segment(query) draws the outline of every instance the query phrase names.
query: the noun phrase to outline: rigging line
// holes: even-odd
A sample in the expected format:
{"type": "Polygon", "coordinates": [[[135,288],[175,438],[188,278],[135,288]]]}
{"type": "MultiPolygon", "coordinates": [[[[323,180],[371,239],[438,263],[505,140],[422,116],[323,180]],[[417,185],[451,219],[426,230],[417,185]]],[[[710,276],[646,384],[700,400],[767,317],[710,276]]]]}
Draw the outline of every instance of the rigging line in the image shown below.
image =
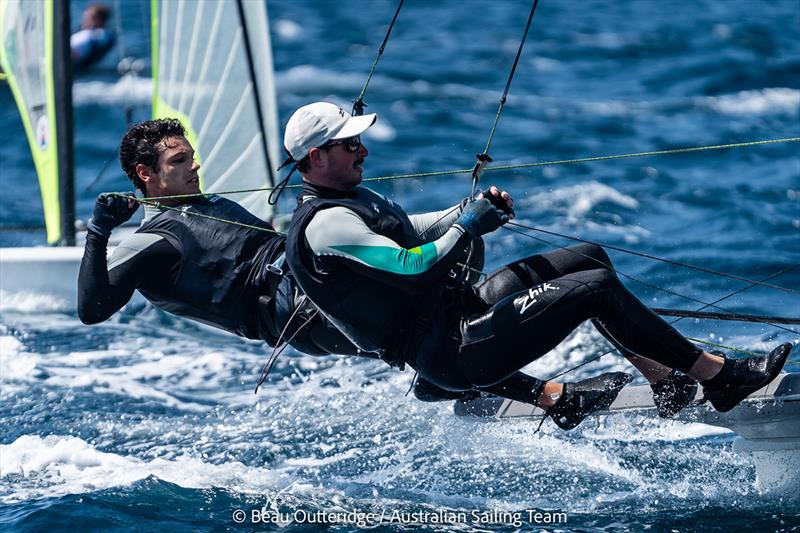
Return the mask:
{"type": "MultiPolygon", "coordinates": [[[[511,231],[546,244],[553,247],[572,252],[588,259],[592,260],[606,268],[612,270],[617,274],[633,281],[641,285],[685,299],[704,305],[708,305],[707,303],[696,298],[681,294],[671,290],[649,283],[611,267],[611,265],[606,264],[597,259],[577,251],[570,250],[566,247],[525,233],[519,230],[502,226],[511,231]]],[[[729,310],[715,306],[714,307],[725,312],[730,312],[729,310]]]]}
{"type": "Polygon", "coordinates": [[[528,226],[513,222],[507,222],[508,225],[520,227],[525,229],[584,243],[591,244],[616,251],[640,257],[663,262],[669,264],[703,272],[748,283],[754,283],[762,286],[780,290],[792,294],[800,294],[800,290],[757,281],[747,278],[714,270],[684,262],[663,258],[648,254],[612,245],[605,244],[572,236],[565,235],[532,226],[528,226]]]}
{"type": "Polygon", "coordinates": [[[588,157],[582,158],[522,164],[489,167],[485,170],[506,170],[583,163],[629,158],[643,157],[661,155],[671,155],[696,152],[765,145],[770,144],[796,142],[800,142],[800,137],[789,137],[787,138],[773,139],[723,144],[680,148],[612,155],[588,157]]]}
{"type": "Polygon", "coordinates": [[[421,235],[426,233],[433,227],[440,222],[445,218],[451,215],[455,210],[459,209],[461,205],[459,204],[451,208],[444,210],[444,213],[436,220],[427,226],[423,231],[419,232],[421,235]]]}
{"type": "MultiPolygon", "coordinates": [[[[124,97],[126,104],[125,109],[126,125],[126,129],[131,126],[133,119],[133,82],[138,76],[138,70],[135,65],[135,60],[126,56],[128,49],[125,45],[124,38],[124,32],[122,24],[121,4],[121,0],[114,0],[113,19],[114,17],[116,35],[118,42],[116,47],[119,53],[119,57],[117,69],[121,76],[131,76],[126,83],[126,89],[124,97]]],[[[90,183],[84,188],[83,193],[87,193],[96,185],[101,181],[113,161],[117,160],[119,155],[119,148],[114,148],[111,152],[98,173],[90,183]]]]}
{"type": "MultiPolygon", "coordinates": [[[[779,143],[800,142],[800,137],[795,137],[718,145],[693,147],[670,150],[599,156],[565,160],[555,160],[532,163],[485,167],[485,171],[512,170],[517,169],[573,164],[624,158],[665,155],[679,153],[736,148],[779,143]]],[[[394,175],[369,178],[364,178],[363,183],[405,179],[422,178],[464,174],[470,174],[474,169],[470,168],[394,175]]],[[[146,198],[149,199],[176,199],[210,195],[214,194],[222,196],[227,195],[272,191],[277,187],[261,187],[259,188],[241,189],[208,193],[198,193],[146,198]]],[[[286,185],[287,189],[300,189],[300,184],[286,185]]]]}
{"type": "MultiPolygon", "coordinates": [[[[701,146],[643,152],[598,156],[561,160],[554,160],[532,163],[526,163],[485,167],[483,171],[494,171],[524,169],[528,168],[575,164],[629,158],[676,154],[747,147],[781,143],[800,142],[800,137],[783,138],[716,145],[701,146]]],[[[386,176],[366,179],[363,181],[379,181],[401,179],[421,178],[472,173],[473,169],[458,169],[443,171],[437,171],[386,176]]]]}
{"type": "MultiPolygon", "coordinates": [[[[758,285],[757,283],[752,283],[747,286],[742,287],[710,303],[710,305],[704,306],[697,309],[696,312],[700,312],[709,307],[732,297],[758,285]]],[[[779,276],[799,266],[800,266],[800,262],[786,267],[758,281],[764,282],[779,276]]],[[[671,325],[677,323],[685,317],[680,317],[670,322],[671,325]]],[[[790,328],[780,328],[797,334],[798,332],[790,328]]],[[[767,324],[771,324],[771,322],[763,322],[767,324]]],[[[781,326],[774,326],[777,327],[781,326]]]]}
{"type": "MultiPolygon", "coordinates": [[[[599,263],[605,267],[610,268],[610,266],[597,259],[548,241],[525,233],[521,231],[503,226],[508,230],[561,249],[567,250],[599,263]]],[[[613,270],[618,274],[637,282],[643,285],[703,304],[706,308],[711,305],[694,298],[678,294],[673,291],[653,285],[626,274],[617,270],[613,270]]],[[[550,380],[557,378],[581,367],[606,355],[619,350],[613,347],[612,349],[561,372],[550,378],[550,380]]],[[[690,339],[699,343],[722,347],[728,349],[752,355],[760,355],[753,352],[736,347],[719,345],[696,339],[690,339]]],[[[769,324],[777,328],[794,332],[788,328],[774,324],[769,324]]],[[[713,305],[717,308],[727,312],[726,309],[713,305]]]]}
{"type": "MultiPolygon", "coordinates": [[[[734,313],[733,311],[721,307],[713,303],[708,303],[693,297],[678,293],[669,289],[652,284],[620,271],[608,265],[597,259],[573,250],[572,252],[594,261],[624,277],[644,286],[703,305],[700,310],[710,307],[713,307],[727,313],[734,313]]],[[[509,230],[520,234],[537,241],[542,242],[551,246],[565,250],[570,251],[570,249],[512,228],[508,228],[507,225],[521,226],[519,224],[508,223],[503,227],[509,230]]],[[[776,328],[797,334],[796,330],[768,322],[763,322],[776,328]]],[[[751,280],[747,282],[756,285],[762,285],[762,282],[751,280]]],[[[586,241],[587,243],[602,247],[600,244],[586,241]]],[[[608,249],[615,249],[609,246],[608,249]]]]}
{"type": "MultiPolygon", "coordinates": [[[[84,188],[83,193],[89,192],[97,183],[101,181],[112,162],[118,159],[119,148],[115,148],[109,156],[94,179],[84,188]]],[[[130,125],[130,122],[127,124],[130,125]]]]}
{"type": "Polygon", "coordinates": [[[113,16],[114,22],[114,26],[117,42],[117,48],[119,57],[118,64],[124,59],[125,51],[126,49],[124,39],[123,27],[122,25],[120,0],[114,0],[113,16]]]}
{"type": "Polygon", "coordinates": [[[483,152],[476,155],[476,162],[471,172],[471,192],[469,196],[469,201],[475,200],[477,186],[484,171],[487,164],[493,161],[492,157],[488,153],[494,134],[499,122],[500,116],[506,102],[507,96],[527,37],[538,2],[538,0],[534,0],[531,9],[523,35],[520,41],[513,65],[509,74],[504,91],[501,97],[497,112],[492,126],[483,152]]]}
{"type": "MultiPolygon", "coordinates": [[[[176,211],[193,216],[204,218],[233,225],[284,236],[288,235],[286,233],[261,227],[213,216],[195,212],[187,212],[175,207],[163,205],[159,202],[154,201],[146,198],[139,198],[117,193],[111,193],[111,194],[125,199],[152,206],[160,209],[176,211]]],[[[460,263],[456,264],[485,276],[486,274],[481,271],[467,265],[460,263]]],[[[452,212],[453,208],[448,211],[452,212]]]]}
{"type": "MultiPolygon", "coordinates": [[[[748,317],[720,307],[715,304],[738,293],[757,285],[772,286],[761,281],[749,280],[750,285],[732,293],[712,303],[707,303],[643,281],[619,271],[615,270],[619,274],[645,286],[702,304],[701,308],[696,311],[668,311],[665,316],[681,316],[673,313],[698,313],[707,307],[715,307],[729,314],[727,318],[718,313],[713,317],[722,320],[736,320],[736,317],[748,317]]],[[[285,233],[275,230],[194,212],[188,212],[192,215],[237,226],[285,236],[285,233]]],[[[792,333],[797,335],[798,331],[780,326],[777,323],[790,324],[800,323],[794,319],[781,317],[749,317],[753,319],[742,321],[761,322],[792,333]],[[754,318],[777,319],[772,322],[765,320],[757,320],[754,318]]],[[[158,202],[143,198],[116,193],[111,194],[129,200],[167,210],[171,210],[186,213],[183,209],[164,205],[158,202]]],[[[503,226],[508,230],[557,248],[565,249],[565,248],[549,241],[532,236],[521,231],[503,226]]],[[[799,265],[794,265],[764,279],[769,279],[799,265]]],[[[459,265],[486,276],[484,272],[459,263],[459,265]]],[[[535,229],[520,224],[508,223],[510,224],[528,229],[535,229]]],[[[603,245],[589,241],[581,241],[603,247],[603,245]]],[[[439,220],[454,210],[450,209],[439,220]]],[[[709,315],[697,318],[713,318],[709,315]]],[[[612,246],[605,246],[610,249],[617,249],[612,246]]],[[[676,323],[679,319],[670,324],[676,323]]],[[[693,316],[688,314],[684,316],[693,316]]]]}
{"type": "Polygon", "coordinates": [[[405,0],[400,0],[383,41],[379,48],[378,53],[373,63],[361,92],[353,104],[353,115],[363,115],[364,108],[368,106],[362,101],[377,65],[383,54],[391,34],[393,28],[405,0]]]}
{"type": "MultiPolygon", "coordinates": [[[[740,348],[689,337],[685,338],[693,342],[725,349],[754,356],[762,356],[763,354],[754,352],[740,348]]],[[[592,362],[596,361],[609,354],[618,350],[615,348],[588,359],[545,380],[546,381],[554,380],[564,375],[580,368],[592,362]]]]}
{"type": "Polygon", "coordinates": [[[483,151],[483,155],[488,154],[494,134],[500,118],[500,115],[505,104],[510,87],[512,81],[529,31],[538,2],[538,0],[534,0],[523,35],[521,39],[512,67],[503,92],[493,125],[490,131],[486,146],[483,151]]]}
{"type": "Polygon", "coordinates": [[[180,213],[216,221],[242,227],[279,235],[286,236],[286,234],[276,230],[235,221],[196,212],[185,211],[181,208],[165,205],[151,199],[143,198],[139,198],[125,194],[115,193],[110,193],[111,195],[123,198],[128,200],[137,202],[141,204],[153,206],[159,209],[175,211],[180,213]]]}
{"type": "Polygon", "coordinates": [[[800,325],[800,318],[785,317],[761,315],[755,315],[735,313],[727,313],[707,312],[687,310],[660,308],[651,308],[654,312],[662,316],[667,316],[685,318],[693,318],[714,320],[727,321],[735,321],[761,323],[772,322],[778,324],[789,324],[800,325]]]}
{"type": "MultiPolygon", "coordinates": [[[[100,182],[109,168],[112,162],[118,160],[119,154],[119,149],[115,148],[111,152],[101,169],[92,181],[84,188],[83,193],[87,193],[96,185],[100,182]]],[[[127,84],[126,100],[127,104],[125,108],[126,126],[126,130],[130,127],[133,121],[132,86],[130,80],[127,84]]],[[[125,74],[129,75],[133,78],[137,78],[137,73],[132,61],[131,66],[125,74]]],[[[120,63],[125,59],[123,58],[120,63]]]]}
{"type": "MultiPolygon", "coordinates": [[[[612,349],[589,359],[550,378],[555,379],[589,363],[597,360],[617,350],[613,347],[612,349]]],[[[758,285],[756,284],[751,284],[719,298],[710,304],[713,305],[721,302],[733,296],[758,285]]],[[[799,266],[800,264],[795,264],[780,270],[761,280],[762,281],[767,281],[799,266]]],[[[746,351],[733,348],[695,339],[689,339],[701,343],[730,349],[744,353],[753,354],[753,352],[746,351]]],[[[679,317],[669,323],[673,325],[685,317],[679,317]]],[[[703,306],[696,311],[701,311],[709,306],[703,306]]]]}
{"type": "Polygon", "coordinates": [[[294,318],[302,308],[301,304],[297,306],[290,316],[282,330],[274,347],[271,356],[263,368],[258,382],[253,393],[257,394],[260,387],[268,376],[273,366],[277,359],[290,344],[303,328],[315,318],[320,311],[316,308],[311,314],[294,332],[287,340],[283,346],[279,345],[288,328],[294,318]]]}
{"type": "MultiPolygon", "coordinates": [[[[654,312],[662,316],[680,317],[675,320],[671,321],[670,325],[674,324],[684,318],[692,318],[727,321],[735,321],[761,323],[768,325],[779,324],[800,324],[800,318],[773,316],[745,314],[734,312],[727,313],[703,312],[703,310],[757,285],[753,283],[728,294],[695,310],[670,309],[662,308],[649,308],[654,312]]],[[[765,281],[800,266],[800,262],[784,268],[760,281],[765,281]]],[[[488,277],[487,273],[461,263],[455,263],[459,266],[464,267],[484,277],[488,277]]],[[[800,333],[791,329],[786,330],[795,333],[800,333]]]]}
{"type": "Polygon", "coordinates": [[[254,101],[261,139],[261,143],[268,174],[270,185],[275,185],[275,177],[272,164],[270,160],[266,127],[266,121],[261,101],[260,86],[256,74],[251,41],[248,31],[248,27],[244,11],[244,7],[241,0],[237,0],[236,5],[240,24],[242,28],[245,48],[248,71],[253,88],[254,101]]]}
{"type": "MultiPolygon", "coordinates": [[[[696,343],[704,344],[704,345],[717,347],[735,351],[740,353],[744,353],[753,356],[763,356],[764,354],[726,345],[709,341],[698,339],[691,337],[686,337],[686,339],[696,343]]],[[[712,353],[714,355],[721,355],[718,353],[712,353]]]]}

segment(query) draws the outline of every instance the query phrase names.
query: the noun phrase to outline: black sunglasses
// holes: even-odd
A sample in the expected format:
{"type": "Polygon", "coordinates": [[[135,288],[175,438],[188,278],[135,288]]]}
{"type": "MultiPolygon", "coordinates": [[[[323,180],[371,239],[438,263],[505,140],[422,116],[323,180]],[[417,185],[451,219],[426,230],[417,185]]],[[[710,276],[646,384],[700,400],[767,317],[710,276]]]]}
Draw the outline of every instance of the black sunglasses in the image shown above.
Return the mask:
{"type": "Polygon", "coordinates": [[[344,145],[345,149],[349,152],[354,153],[358,150],[361,144],[360,136],[356,136],[345,139],[333,141],[331,141],[325,144],[321,147],[327,149],[339,145],[344,145]]]}

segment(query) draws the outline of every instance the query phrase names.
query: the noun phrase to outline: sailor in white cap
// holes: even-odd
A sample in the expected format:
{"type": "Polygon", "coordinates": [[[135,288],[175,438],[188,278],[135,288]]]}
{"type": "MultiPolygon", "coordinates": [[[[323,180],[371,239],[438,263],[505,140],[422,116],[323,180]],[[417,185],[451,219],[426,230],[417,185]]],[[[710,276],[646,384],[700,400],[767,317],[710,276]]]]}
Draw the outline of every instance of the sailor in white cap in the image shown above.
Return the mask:
{"type": "Polygon", "coordinates": [[[493,187],[473,200],[442,211],[409,216],[399,205],[362,185],[364,160],[369,154],[360,137],[377,119],[375,114],[354,117],[333,103],[319,102],[299,108],[287,122],[284,147],[302,176],[303,184],[286,242],[286,260],[299,286],[321,311],[363,353],[374,354],[393,366],[410,365],[432,384],[452,392],[482,390],[539,405],[564,430],[577,426],[589,413],[608,406],[632,376],[618,371],[575,383],[543,382],[518,371],[556,346],[585,320],[592,320],[597,328],[651,383],[660,415],[670,417],[694,400],[698,380],[715,409],[727,412],[751,393],[770,382],[779,373],[793,346],[781,345],[768,355],[743,361],[701,351],[637,299],[619,280],[605,251],[597,245],[582,245],[524,258],[495,271],[479,286],[464,276],[472,242],[514,218],[513,201],[508,193],[493,187]]]}

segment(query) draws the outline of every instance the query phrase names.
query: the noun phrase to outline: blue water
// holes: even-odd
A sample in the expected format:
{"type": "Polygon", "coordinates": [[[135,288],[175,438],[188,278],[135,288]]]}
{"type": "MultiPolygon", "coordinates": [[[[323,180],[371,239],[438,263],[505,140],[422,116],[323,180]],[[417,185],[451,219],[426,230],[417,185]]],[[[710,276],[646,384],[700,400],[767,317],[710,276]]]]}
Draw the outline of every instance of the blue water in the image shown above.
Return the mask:
{"type": "MultiPolygon", "coordinates": [[[[382,523],[380,531],[508,531],[544,528],[550,531],[800,531],[800,505],[795,495],[759,490],[750,458],[732,453],[733,434],[705,426],[628,417],[588,423],[566,434],[548,423],[535,435],[530,421],[491,422],[454,417],[450,404],[427,405],[404,396],[412,376],[374,363],[335,357],[315,359],[287,351],[257,396],[252,393],[266,348],[167,315],[138,301],[101,326],[82,327],[74,310],[45,297],[5,295],[0,302],[2,355],[0,409],[0,529],[19,531],[101,531],[354,530],[357,524],[309,524],[316,512],[467,513],[464,523],[436,525],[429,516],[420,524],[382,523]],[[251,512],[263,509],[306,518],[281,526],[252,522],[251,512]],[[567,513],[567,523],[536,525],[525,510],[567,513]],[[233,521],[236,509],[246,512],[245,526],[233,521]]],[[[490,151],[498,163],[522,163],[798,136],[800,129],[800,7],[796,0],[667,2],[598,0],[579,2],[541,2],[490,151]]],[[[800,261],[800,160],[796,143],[485,174],[515,196],[519,222],[751,278],[763,278],[800,261]]],[[[407,2],[365,99],[381,120],[366,136],[368,177],[470,167],[485,144],[528,11],[526,2],[467,2],[407,2]]],[[[396,4],[392,2],[269,1],[281,121],[300,105],[322,98],[347,105],[359,92],[396,4]]],[[[125,131],[125,107],[133,106],[135,119],[147,118],[147,79],[128,86],[116,80],[111,63],[75,83],[78,217],[86,220],[98,192],[130,188],[117,167],[87,190],[125,131]]],[[[9,91],[0,87],[1,245],[42,244],[42,233],[20,228],[41,225],[40,203],[31,162],[9,91]]],[[[611,254],[622,273],[707,303],[742,287],[743,283],[617,252],[611,254]]],[[[382,182],[375,186],[412,211],[445,208],[469,193],[467,176],[382,182]]],[[[683,320],[677,326],[689,336],[758,351],[799,336],[767,325],[683,320]]],[[[545,378],[605,350],[605,342],[587,325],[528,370],[545,378]]],[[[758,286],[725,301],[724,308],[745,312],[799,316],[798,295],[758,286]]],[[[551,246],[502,229],[488,238],[488,268],[551,246]]],[[[147,49],[142,5],[124,1],[125,47],[147,49]]],[[[651,306],[693,308],[700,304],[625,280],[651,306]]],[[[575,378],[627,366],[611,354],[571,374],[575,378]]],[[[771,281],[784,287],[800,288],[800,266],[771,281]]],[[[797,351],[787,369],[800,371],[797,351]]],[[[534,234],[560,246],[568,240],[534,234]]],[[[289,194],[280,208],[291,211],[289,194]]],[[[85,2],[71,2],[76,14],[85,2]]]]}

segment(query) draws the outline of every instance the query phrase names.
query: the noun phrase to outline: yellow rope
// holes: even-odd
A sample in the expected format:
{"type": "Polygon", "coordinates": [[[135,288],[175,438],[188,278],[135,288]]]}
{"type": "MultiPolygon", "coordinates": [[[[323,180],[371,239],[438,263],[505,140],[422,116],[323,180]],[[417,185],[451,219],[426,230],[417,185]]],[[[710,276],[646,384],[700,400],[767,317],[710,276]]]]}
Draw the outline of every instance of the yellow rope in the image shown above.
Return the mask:
{"type": "MultiPolygon", "coordinates": [[[[208,219],[233,225],[279,235],[286,236],[286,234],[273,229],[252,225],[236,221],[221,218],[196,212],[188,212],[189,215],[208,219]]],[[[152,206],[159,209],[175,211],[183,213],[186,212],[181,208],[164,205],[159,202],[146,198],[138,198],[134,196],[129,196],[124,194],[112,193],[113,195],[143,204],[152,206]]],[[[197,195],[186,195],[189,196],[199,196],[197,195]]]]}

